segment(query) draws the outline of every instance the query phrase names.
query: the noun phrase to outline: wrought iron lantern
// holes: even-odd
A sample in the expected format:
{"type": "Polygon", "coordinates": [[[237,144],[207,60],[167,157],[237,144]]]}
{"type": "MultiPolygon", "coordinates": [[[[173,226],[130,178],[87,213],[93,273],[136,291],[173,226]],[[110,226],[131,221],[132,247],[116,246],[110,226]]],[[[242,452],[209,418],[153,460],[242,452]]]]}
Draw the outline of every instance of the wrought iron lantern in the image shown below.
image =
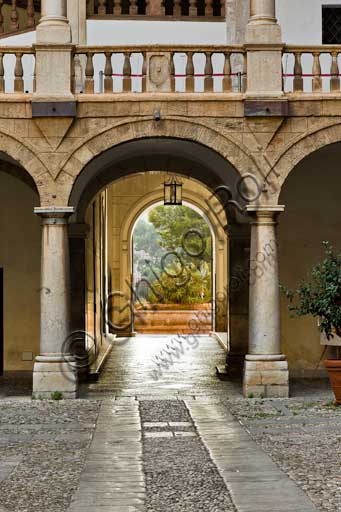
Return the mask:
{"type": "Polygon", "coordinates": [[[174,206],[182,205],[182,183],[177,181],[174,175],[169,181],[164,183],[164,205],[167,206],[169,205],[174,206]]]}

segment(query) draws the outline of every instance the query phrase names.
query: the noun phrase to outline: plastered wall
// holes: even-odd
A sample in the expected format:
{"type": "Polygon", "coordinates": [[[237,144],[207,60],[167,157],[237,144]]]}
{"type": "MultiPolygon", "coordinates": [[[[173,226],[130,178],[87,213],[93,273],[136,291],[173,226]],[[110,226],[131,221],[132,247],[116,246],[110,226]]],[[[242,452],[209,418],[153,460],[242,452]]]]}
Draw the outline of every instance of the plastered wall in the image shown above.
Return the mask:
{"type": "Polygon", "coordinates": [[[29,360],[31,352],[32,358],[39,353],[39,326],[40,304],[39,292],[40,288],[40,240],[41,234],[40,219],[33,214],[33,208],[38,205],[38,199],[36,195],[28,186],[17,179],[1,171],[0,173],[0,265],[4,270],[4,355],[5,371],[18,370],[27,371],[33,369],[33,360],[23,361],[23,357],[29,360]],[[23,355],[24,351],[29,353],[23,355]]]}

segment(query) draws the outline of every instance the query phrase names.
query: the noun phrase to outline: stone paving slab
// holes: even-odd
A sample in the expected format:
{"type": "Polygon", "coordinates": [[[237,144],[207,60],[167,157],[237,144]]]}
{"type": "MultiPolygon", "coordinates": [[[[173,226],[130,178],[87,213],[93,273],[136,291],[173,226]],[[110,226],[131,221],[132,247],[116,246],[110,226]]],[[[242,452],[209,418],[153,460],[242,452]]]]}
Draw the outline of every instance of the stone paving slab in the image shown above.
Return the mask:
{"type": "Polygon", "coordinates": [[[137,402],[133,401],[117,403],[113,400],[106,400],[102,402],[97,425],[77,490],[68,511],[73,512],[93,512],[97,511],[106,512],[145,512],[144,502],[145,498],[145,485],[142,467],[141,427],[137,402]]]}
{"type": "Polygon", "coordinates": [[[296,486],[276,465],[250,437],[246,432],[227,410],[216,404],[198,404],[188,401],[187,406],[198,431],[219,471],[223,478],[238,512],[253,512],[257,511],[268,512],[313,512],[317,510],[301,489],[296,486]],[[250,474],[258,477],[256,481],[247,479],[250,474]],[[219,433],[219,439],[217,442],[217,434],[216,429],[219,433]],[[224,434],[224,424],[227,428],[224,434]],[[269,481],[269,474],[273,475],[269,481]]]}

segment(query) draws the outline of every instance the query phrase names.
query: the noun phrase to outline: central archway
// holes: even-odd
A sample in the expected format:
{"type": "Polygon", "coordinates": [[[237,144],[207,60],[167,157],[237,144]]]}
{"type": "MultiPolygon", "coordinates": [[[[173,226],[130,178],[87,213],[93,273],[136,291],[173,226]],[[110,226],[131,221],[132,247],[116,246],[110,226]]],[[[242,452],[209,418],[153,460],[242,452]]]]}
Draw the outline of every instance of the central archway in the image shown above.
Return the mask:
{"type": "MultiPolygon", "coordinates": [[[[239,343],[243,355],[246,351],[248,322],[247,313],[247,298],[245,294],[228,308],[228,276],[247,254],[244,247],[249,246],[249,218],[242,213],[243,206],[247,203],[247,198],[240,195],[240,185],[242,174],[221,154],[209,147],[194,141],[169,137],[147,137],[113,146],[90,161],[76,179],[69,200],[69,205],[74,207],[75,211],[71,223],[77,226],[91,223],[91,219],[104,219],[98,223],[104,225],[107,221],[102,205],[107,208],[106,191],[109,185],[137,174],[149,176],[159,172],[179,175],[193,183],[197,183],[206,190],[206,198],[198,202],[195,188],[188,187],[188,202],[205,212],[212,226],[216,225],[216,245],[221,253],[225,253],[220,265],[222,278],[216,279],[216,295],[225,315],[224,321],[213,326],[216,330],[228,332],[229,325],[236,326],[236,343],[239,343]],[[234,225],[233,234],[242,225],[241,236],[233,238],[233,243],[227,237],[228,223],[234,225]],[[227,258],[230,242],[233,246],[235,257],[227,258]],[[238,209],[231,204],[230,198],[239,198],[238,209]],[[90,204],[94,205],[89,218],[89,208],[90,204]],[[223,191],[222,195],[215,193],[219,188],[223,191]]],[[[106,258],[97,258],[97,263],[92,265],[91,278],[93,285],[91,311],[93,316],[91,332],[102,340],[113,331],[107,327],[108,319],[105,296],[112,290],[119,290],[124,295],[123,300],[131,296],[131,290],[121,283],[115,284],[115,273],[108,275],[106,258]]],[[[91,248],[89,248],[89,234],[87,242],[77,235],[72,241],[72,273],[73,277],[72,302],[74,309],[86,311],[85,297],[77,297],[78,291],[84,289],[79,269],[84,268],[85,255],[99,247],[101,238],[90,228],[91,248]],[[85,308],[78,308],[79,301],[83,302],[85,308]]],[[[127,275],[130,267],[128,253],[130,240],[129,227],[145,207],[160,200],[160,190],[156,195],[154,189],[147,189],[145,204],[130,205],[129,211],[125,213],[127,220],[124,227],[120,227],[120,241],[116,238],[115,244],[121,243],[120,258],[115,265],[126,270],[122,273],[127,275]]],[[[73,327],[84,328],[85,323],[78,314],[78,324],[74,323],[73,327]]],[[[237,345],[233,352],[238,352],[237,345]]]]}

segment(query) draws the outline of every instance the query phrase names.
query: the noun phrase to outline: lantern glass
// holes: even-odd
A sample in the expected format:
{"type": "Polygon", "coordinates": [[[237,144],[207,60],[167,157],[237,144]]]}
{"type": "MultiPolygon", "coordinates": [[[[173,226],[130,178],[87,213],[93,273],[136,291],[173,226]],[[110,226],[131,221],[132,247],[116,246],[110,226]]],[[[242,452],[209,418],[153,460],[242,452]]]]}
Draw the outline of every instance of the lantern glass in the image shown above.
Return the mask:
{"type": "Polygon", "coordinates": [[[182,205],[182,184],[177,182],[176,178],[174,176],[168,183],[164,182],[164,205],[182,205]]]}

